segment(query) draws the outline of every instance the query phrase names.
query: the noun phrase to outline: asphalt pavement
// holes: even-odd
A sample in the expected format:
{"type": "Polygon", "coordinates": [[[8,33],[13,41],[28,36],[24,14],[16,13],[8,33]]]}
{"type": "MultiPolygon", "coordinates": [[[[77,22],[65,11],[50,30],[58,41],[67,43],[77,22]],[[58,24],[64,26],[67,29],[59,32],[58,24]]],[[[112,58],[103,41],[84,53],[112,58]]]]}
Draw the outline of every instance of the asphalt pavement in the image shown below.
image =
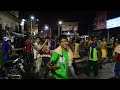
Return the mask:
{"type": "MultiPolygon", "coordinates": [[[[103,65],[103,69],[99,69],[99,76],[96,78],[94,76],[92,71],[91,73],[91,77],[89,78],[87,77],[86,72],[86,62],[82,62],[84,63],[80,63],[76,66],[79,67],[79,72],[81,73],[77,74],[78,78],[79,79],[109,79],[113,77],[114,77],[113,69],[114,65],[114,63],[107,63],[103,65]]],[[[34,74],[30,72],[30,66],[29,66],[27,67],[26,68],[26,72],[23,79],[35,79],[34,76],[34,74]]],[[[74,78],[70,75],[69,79],[73,79],[74,78]]],[[[47,79],[52,79],[52,77],[48,77],[47,79]]]]}
{"type": "MultiPolygon", "coordinates": [[[[114,77],[114,72],[113,71],[114,67],[114,63],[107,63],[103,65],[103,69],[99,69],[99,76],[98,77],[94,77],[93,72],[91,72],[91,77],[89,78],[88,77],[85,72],[86,68],[86,63],[82,64],[83,63],[79,64],[79,66],[80,72],[79,70],[80,74],[76,75],[78,76],[78,79],[110,79],[113,77],[114,77]]],[[[73,79],[71,75],[70,79],[73,79]]]]}

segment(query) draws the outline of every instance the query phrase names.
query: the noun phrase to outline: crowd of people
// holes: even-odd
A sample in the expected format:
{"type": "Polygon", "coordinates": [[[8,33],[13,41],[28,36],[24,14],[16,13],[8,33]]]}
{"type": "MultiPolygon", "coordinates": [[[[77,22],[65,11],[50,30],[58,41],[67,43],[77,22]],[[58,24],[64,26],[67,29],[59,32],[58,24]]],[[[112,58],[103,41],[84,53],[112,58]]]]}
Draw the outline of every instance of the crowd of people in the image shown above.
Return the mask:
{"type": "Polygon", "coordinates": [[[118,78],[119,78],[120,66],[120,39],[115,39],[112,37],[109,42],[107,42],[105,37],[99,37],[101,36],[95,37],[97,36],[92,36],[86,39],[87,40],[79,38],[81,37],[70,38],[68,39],[69,38],[65,35],[61,35],[58,37],[50,37],[42,38],[39,36],[32,37],[29,35],[28,35],[24,37],[18,36],[20,37],[15,37],[14,42],[12,44],[10,40],[6,40],[6,38],[2,38],[0,41],[0,69],[1,71],[4,66],[4,62],[8,60],[9,60],[10,56],[14,54],[18,55],[19,56],[23,56],[24,58],[24,62],[26,66],[30,65],[31,71],[32,72],[34,72],[34,76],[37,80],[38,79],[40,74],[42,73],[43,75],[42,79],[46,79],[49,76],[54,75],[52,76],[56,79],[69,79],[70,72],[74,79],[78,79],[78,74],[80,73],[79,69],[76,65],[76,62],[81,60],[82,58],[86,58],[87,68],[86,74],[88,77],[89,79],[91,76],[91,72],[93,69],[95,78],[97,78],[99,75],[99,69],[104,69],[102,66],[105,60],[108,60],[108,62],[116,62],[114,71],[115,73],[115,77],[118,78]],[[44,72],[39,72],[42,68],[43,65],[45,67],[44,72]]]}

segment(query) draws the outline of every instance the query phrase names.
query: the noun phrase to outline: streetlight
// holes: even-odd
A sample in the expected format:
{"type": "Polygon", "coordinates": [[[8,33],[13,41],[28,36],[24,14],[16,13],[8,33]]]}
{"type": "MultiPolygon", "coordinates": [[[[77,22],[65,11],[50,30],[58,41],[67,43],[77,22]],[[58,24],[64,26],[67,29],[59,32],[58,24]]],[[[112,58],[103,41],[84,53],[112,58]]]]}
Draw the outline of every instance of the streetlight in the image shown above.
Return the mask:
{"type": "Polygon", "coordinates": [[[43,31],[40,32],[43,33],[43,31]]]}
{"type": "Polygon", "coordinates": [[[36,20],[39,21],[39,19],[36,20]]]}
{"type": "Polygon", "coordinates": [[[60,33],[61,26],[63,23],[64,22],[60,21],[58,23],[58,37],[60,35],[62,31],[60,33]]]}
{"type": "Polygon", "coordinates": [[[45,25],[45,30],[49,30],[50,32],[50,37],[51,35],[51,28],[49,26],[45,25]]]}
{"type": "Polygon", "coordinates": [[[49,29],[49,28],[46,24],[44,27],[44,38],[46,34],[45,31],[49,29]]]}
{"type": "Polygon", "coordinates": [[[46,24],[45,26],[45,30],[48,30],[49,28],[46,24]]]}
{"type": "Polygon", "coordinates": [[[59,21],[58,24],[61,25],[62,23],[62,21],[59,21]]]}
{"type": "Polygon", "coordinates": [[[31,16],[31,20],[34,20],[36,18],[33,16],[31,16]]]}
{"type": "Polygon", "coordinates": [[[29,17],[31,18],[31,36],[32,34],[32,21],[36,18],[33,16],[29,17]]]}

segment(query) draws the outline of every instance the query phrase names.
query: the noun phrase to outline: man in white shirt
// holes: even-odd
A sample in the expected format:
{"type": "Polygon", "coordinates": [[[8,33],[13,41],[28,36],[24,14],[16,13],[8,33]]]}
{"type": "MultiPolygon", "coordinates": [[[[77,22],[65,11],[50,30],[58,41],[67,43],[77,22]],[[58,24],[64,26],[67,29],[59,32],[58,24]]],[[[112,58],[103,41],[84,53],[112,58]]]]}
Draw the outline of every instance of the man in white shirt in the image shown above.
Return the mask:
{"type": "Polygon", "coordinates": [[[41,51],[41,50],[45,44],[46,44],[48,40],[45,41],[43,45],[40,44],[41,40],[40,42],[40,37],[36,37],[35,42],[33,48],[34,57],[35,63],[35,68],[36,66],[35,73],[35,77],[37,78],[39,73],[42,62],[42,58],[39,51],[41,51]]]}

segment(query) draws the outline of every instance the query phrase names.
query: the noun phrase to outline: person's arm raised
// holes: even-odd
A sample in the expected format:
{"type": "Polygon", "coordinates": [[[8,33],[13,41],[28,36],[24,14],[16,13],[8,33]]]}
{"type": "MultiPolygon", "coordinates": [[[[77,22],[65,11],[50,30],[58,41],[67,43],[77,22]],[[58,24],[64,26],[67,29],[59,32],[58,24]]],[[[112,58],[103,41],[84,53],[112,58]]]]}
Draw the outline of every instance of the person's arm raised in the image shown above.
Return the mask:
{"type": "Polygon", "coordinates": [[[41,47],[40,50],[43,48],[48,41],[48,40],[47,38],[41,47]]]}

